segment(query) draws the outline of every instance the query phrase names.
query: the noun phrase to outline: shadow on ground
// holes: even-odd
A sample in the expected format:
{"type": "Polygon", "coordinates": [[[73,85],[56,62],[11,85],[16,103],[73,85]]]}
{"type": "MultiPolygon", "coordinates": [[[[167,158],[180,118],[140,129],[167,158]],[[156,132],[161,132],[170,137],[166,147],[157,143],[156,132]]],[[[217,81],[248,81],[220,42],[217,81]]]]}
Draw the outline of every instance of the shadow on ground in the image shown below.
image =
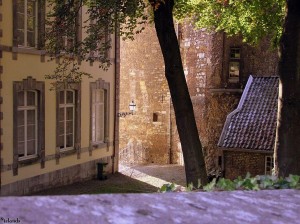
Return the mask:
{"type": "Polygon", "coordinates": [[[76,183],[69,185],[53,188],[35,193],[30,195],[71,195],[87,194],[122,193],[153,193],[158,191],[158,188],[148,184],[135,179],[129,177],[120,173],[115,173],[117,174],[110,175],[107,180],[90,180],[76,183]]]}
{"type": "Polygon", "coordinates": [[[91,194],[118,193],[152,193],[157,192],[159,188],[168,183],[174,183],[178,185],[185,186],[185,176],[184,167],[179,165],[160,165],[156,164],[144,165],[140,165],[128,166],[120,164],[120,173],[109,175],[107,180],[89,180],[68,185],[49,189],[38,192],[30,195],[68,195],[91,194]]]}

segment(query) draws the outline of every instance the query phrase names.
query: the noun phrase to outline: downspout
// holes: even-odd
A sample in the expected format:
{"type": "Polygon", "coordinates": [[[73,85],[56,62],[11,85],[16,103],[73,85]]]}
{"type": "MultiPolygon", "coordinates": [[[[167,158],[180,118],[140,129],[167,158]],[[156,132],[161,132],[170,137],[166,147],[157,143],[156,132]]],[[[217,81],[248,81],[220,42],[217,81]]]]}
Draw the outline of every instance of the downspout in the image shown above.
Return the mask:
{"type": "Polygon", "coordinates": [[[223,79],[223,83],[225,83],[226,87],[225,85],[225,89],[227,86],[227,82],[226,75],[224,75],[224,71],[225,55],[225,33],[223,30],[223,36],[222,34],[223,40],[222,46],[223,44],[222,49],[222,58],[223,56],[222,60],[221,75],[222,80],[221,78],[222,81],[223,79]]]}
{"type": "MultiPolygon", "coordinates": [[[[1,93],[2,86],[2,82],[1,77],[3,72],[3,68],[0,62],[0,191],[1,189],[2,180],[1,182],[2,165],[2,161],[3,163],[2,156],[2,146],[3,148],[2,141],[2,133],[3,135],[2,123],[3,115],[1,110],[1,106],[3,99],[1,93]]],[[[2,49],[0,49],[0,60],[2,57],[2,49]]],[[[2,14],[0,14],[0,18],[1,18],[0,22],[2,22],[2,14]]],[[[2,38],[2,28],[0,31],[1,35],[0,38],[2,38]]],[[[2,1],[0,1],[0,6],[2,6],[2,1]]]]}
{"type": "Polygon", "coordinates": [[[119,32],[119,23],[118,25],[116,21],[115,32],[115,58],[114,67],[115,71],[114,73],[115,77],[114,78],[115,94],[115,98],[114,119],[114,146],[112,158],[112,173],[118,172],[119,166],[119,119],[117,115],[119,112],[119,94],[120,88],[119,84],[120,80],[120,39],[118,34],[119,32]]]}
{"type": "Polygon", "coordinates": [[[173,149],[172,144],[172,116],[171,111],[172,107],[171,100],[171,95],[169,98],[169,133],[170,137],[169,135],[170,140],[169,147],[169,164],[172,164],[173,162],[173,158],[172,158],[173,156],[172,147],[173,149]]]}

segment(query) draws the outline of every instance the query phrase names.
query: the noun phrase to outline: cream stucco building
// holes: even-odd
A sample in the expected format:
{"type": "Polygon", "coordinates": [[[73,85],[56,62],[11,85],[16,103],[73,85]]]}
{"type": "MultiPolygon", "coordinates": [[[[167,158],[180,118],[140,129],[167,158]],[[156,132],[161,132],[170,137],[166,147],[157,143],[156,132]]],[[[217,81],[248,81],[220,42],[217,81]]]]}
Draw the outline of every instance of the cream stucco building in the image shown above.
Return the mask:
{"type": "MultiPolygon", "coordinates": [[[[116,172],[118,162],[118,144],[116,144],[118,123],[116,116],[118,99],[119,54],[118,39],[112,36],[113,47],[109,51],[112,64],[108,71],[101,70],[96,63],[81,62],[81,69],[93,75],[93,79],[84,78],[81,83],[62,85],[54,91],[50,90],[52,80],[45,79],[45,75],[51,73],[55,69],[56,61],[50,61],[48,56],[43,49],[42,38],[46,7],[41,0],[6,0],[0,2],[0,57],[1,87],[0,92],[1,100],[1,155],[1,195],[20,195],[50,187],[95,177],[97,170],[97,163],[101,162],[108,163],[107,172],[116,172]]],[[[86,15],[83,8],[81,22],[86,15]]]]}

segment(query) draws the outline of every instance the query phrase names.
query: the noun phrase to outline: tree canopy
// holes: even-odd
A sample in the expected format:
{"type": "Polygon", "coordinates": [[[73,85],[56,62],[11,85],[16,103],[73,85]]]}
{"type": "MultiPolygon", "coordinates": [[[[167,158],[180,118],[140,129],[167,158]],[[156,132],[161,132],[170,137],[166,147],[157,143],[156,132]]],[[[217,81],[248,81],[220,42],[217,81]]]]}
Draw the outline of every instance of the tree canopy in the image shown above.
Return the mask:
{"type": "Polygon", "coordinates": [[[46,30],[46,50],[51,55],[51,59],[60,59],[58,65],[53,73],[46,75],[46,78],[58,81],[63,81],[76,82],[81,81],[83,75],[90,76],[90,74],[80,71],[80,66],[78,62],[83,61],[96,62],[102,70],[107,70],[111,64],[107,51],[112,45],[111,34],[116,33],[124,38],[133,39],[134,35],[140,33],[144,28],[140,25],[144,24],[148,21],[148,17],[145,11],[147,4],[142,0],[111,0],[107,1],[101,0],[48,0],[48,9],[51,10],[47,13],[46,30]],[[88,17],[82,16],[83,13],[90,15],[88,17]],[[83,12],[83,7],[87,11],[83,12]]]}
{"type": "Polygon", "coordinates": [[[271,38],[274,44],[278,45],[282,32],[282,28],[285,11],[285,0],[177,0],[174,11],[175,11],[175,17],[180,20],[188,18],[192,19],[197,28],[207,28],[214,31],[223,31],[228,35],[240,35],[246,43],[256,44],[263,38],[267,36],[271,38]]]}

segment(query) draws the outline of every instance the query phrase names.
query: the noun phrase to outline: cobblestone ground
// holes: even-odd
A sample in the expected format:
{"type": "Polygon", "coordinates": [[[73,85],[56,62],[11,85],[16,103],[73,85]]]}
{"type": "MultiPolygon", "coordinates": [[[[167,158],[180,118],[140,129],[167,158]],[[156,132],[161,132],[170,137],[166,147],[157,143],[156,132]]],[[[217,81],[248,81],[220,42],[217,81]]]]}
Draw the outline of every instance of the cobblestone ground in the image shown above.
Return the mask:
{"type": "Polygon", "coordinates": [[[140,165],[132,166],[120,165],[119,173],[114,174],[109,176],[107,180],[99,181],[101,180],[90,180],[60,187],[53,188],[32,194],[33,195],[67,195],[90,194],[113,193],[151,193],[157,192],[162,185],[166,183],[175,183],[176,185],[180,185],[185,186],[185,176],[184,167],[179,165],[140,165]]]}

